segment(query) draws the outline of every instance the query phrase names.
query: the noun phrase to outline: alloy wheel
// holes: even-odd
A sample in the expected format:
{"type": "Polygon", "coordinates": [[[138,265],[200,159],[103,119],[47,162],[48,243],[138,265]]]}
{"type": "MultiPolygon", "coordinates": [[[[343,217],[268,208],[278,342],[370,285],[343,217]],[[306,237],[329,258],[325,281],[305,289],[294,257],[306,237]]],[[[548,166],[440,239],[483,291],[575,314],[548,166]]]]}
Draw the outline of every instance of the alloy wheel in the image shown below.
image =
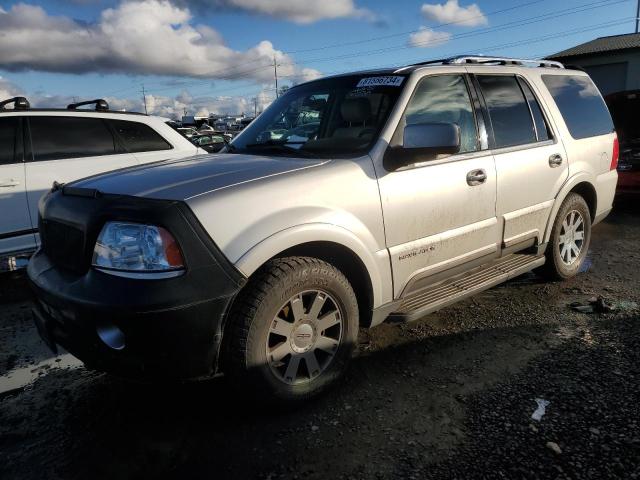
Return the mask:
{"type": "Polygon", "coordinates": [[[559,239],[559,249],[562,262],[567,265],[571,265],[579,258],[584,244],[585,232],[584,230],[585,226],[584,220],[581,213],[576,210],[571,210],[565,218],[562,224],[559,239]]]}
{"type": "Polygon", "coordinates": [[[271,323],[266,343],[266,354],[271,371],[278,379],[290,385],[295,385],[312,381],[328,368],[334,357],[342,340],[344,324],[344,317],[338,303],[329,293],[319,290],[308,290],[291,297],[280,309],[271,323]]]}

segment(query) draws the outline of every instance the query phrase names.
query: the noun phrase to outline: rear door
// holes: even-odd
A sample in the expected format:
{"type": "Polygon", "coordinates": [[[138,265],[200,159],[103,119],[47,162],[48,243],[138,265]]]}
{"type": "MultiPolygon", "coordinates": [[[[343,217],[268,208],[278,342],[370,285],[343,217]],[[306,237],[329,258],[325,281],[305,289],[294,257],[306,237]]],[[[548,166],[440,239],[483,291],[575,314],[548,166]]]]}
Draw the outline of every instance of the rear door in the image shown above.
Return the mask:
{"type": "Polygon", "coordinates": [[[25,251],[35,248],[35,239],[28,207],[25,183],[25,169],[23,159],[22,138],[20,125],[21,117],[17,116],[3,116],[0,119],[0,256],[9,253],[25,251]]]}
{"type": "Polygon", "coordinates": [[[532,87],[523,77],[512,74],[477,74],[474,79],[485,105],[490,145],[494,154],[497,176],[496,214],[502,228],[502,248],[525,246],[542,242],[547,222],[554,200],[568,176],[568,163],[562,143],[558,141],[532,87]]]}
{"type": "Polygon", "coordinates": [[[104,119],[93,117],[31,115],[28,120],[31,143],[26,153],[26,181],[29,209],[35,224],[38,217],[38,202],[42,195],[51,189],[53,182],[65,183],[100,173],[138,164],[136,158],[122,149],[115,139],[104,119]]]}

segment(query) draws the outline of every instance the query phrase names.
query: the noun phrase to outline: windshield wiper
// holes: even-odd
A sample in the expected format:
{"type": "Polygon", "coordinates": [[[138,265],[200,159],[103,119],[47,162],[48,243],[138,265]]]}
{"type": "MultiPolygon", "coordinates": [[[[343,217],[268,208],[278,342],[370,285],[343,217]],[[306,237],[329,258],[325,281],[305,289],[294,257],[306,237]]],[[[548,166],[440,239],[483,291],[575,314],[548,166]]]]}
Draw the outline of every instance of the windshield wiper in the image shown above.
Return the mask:
{"type": "Polygon", "coordinates": [[[249,144],[245,145],[244,148],[251,149],[279,150],[284,153],[294,154],[298,156],[308,157],[311,156],[308,152],[303,151],[299,148],[296,148],[288,145],[304,145],[307,141],[278,142],[273,140],[269,140],[264,142],[249,144]]]}
{"type": "Polygon", "coordinates": [[[247,148],[270,147],[282,147],[298,150],[291,147],[288,147],[288,145],[302,145],[308,142],[306,141],[278,141],[271,139],[263,142],[248,144],[244,147],[247,148]]]}

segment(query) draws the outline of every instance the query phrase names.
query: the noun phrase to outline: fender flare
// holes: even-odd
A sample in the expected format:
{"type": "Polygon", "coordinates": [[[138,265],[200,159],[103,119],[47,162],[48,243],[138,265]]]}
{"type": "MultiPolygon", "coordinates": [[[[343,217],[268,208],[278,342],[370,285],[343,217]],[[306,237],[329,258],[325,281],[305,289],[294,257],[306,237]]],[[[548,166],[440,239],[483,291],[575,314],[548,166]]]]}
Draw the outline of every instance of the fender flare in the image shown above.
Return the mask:
{"type": "Polygon", "coordinates": [[[235,262],[235,267],[248,277],[270,259],[284,251],[302,244],[323,241],[335,243],[347,248],[357,256],[365,267],[369,276],[373,293],[373,304],[374,308],[391,300],[392,283],[388,253],[386,248],[376,252],[366,246],[357,236],[347,229],[333,224],[321,223],[310,223],[288,228],[280,231],[264,239],[252,247],[235,262]]]}
{"type": "Polygon", "coordinates": [[[556,196],[552,209],[548,219],[543,239],[543,243],[549,242],[554,221],[562,203],[567,196],[575,186],[581,183],[587,183],[591,185],[597,193],[595,186],[595,177],[587,172],[580,172],[569,178],[567,180],[556,196]]]}

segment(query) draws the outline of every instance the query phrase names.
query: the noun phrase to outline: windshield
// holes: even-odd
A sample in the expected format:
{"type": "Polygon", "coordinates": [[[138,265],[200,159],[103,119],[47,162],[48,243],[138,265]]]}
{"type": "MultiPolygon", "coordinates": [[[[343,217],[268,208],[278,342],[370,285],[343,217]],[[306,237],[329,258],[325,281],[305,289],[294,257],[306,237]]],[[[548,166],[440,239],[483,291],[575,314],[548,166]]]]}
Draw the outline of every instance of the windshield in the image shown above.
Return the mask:
{"type": "Polygon", "coordinates": [[[398,75],[388,76],[354,75],[316,81],[291,89],[277,100],[257,118],[234,140],[229,148],[230,152],[255,153],[280,153],[292,156],[312,157],[335,156],[354,156],[366,153],[377,139],[404,85],[405,77],[398,75]]]}

